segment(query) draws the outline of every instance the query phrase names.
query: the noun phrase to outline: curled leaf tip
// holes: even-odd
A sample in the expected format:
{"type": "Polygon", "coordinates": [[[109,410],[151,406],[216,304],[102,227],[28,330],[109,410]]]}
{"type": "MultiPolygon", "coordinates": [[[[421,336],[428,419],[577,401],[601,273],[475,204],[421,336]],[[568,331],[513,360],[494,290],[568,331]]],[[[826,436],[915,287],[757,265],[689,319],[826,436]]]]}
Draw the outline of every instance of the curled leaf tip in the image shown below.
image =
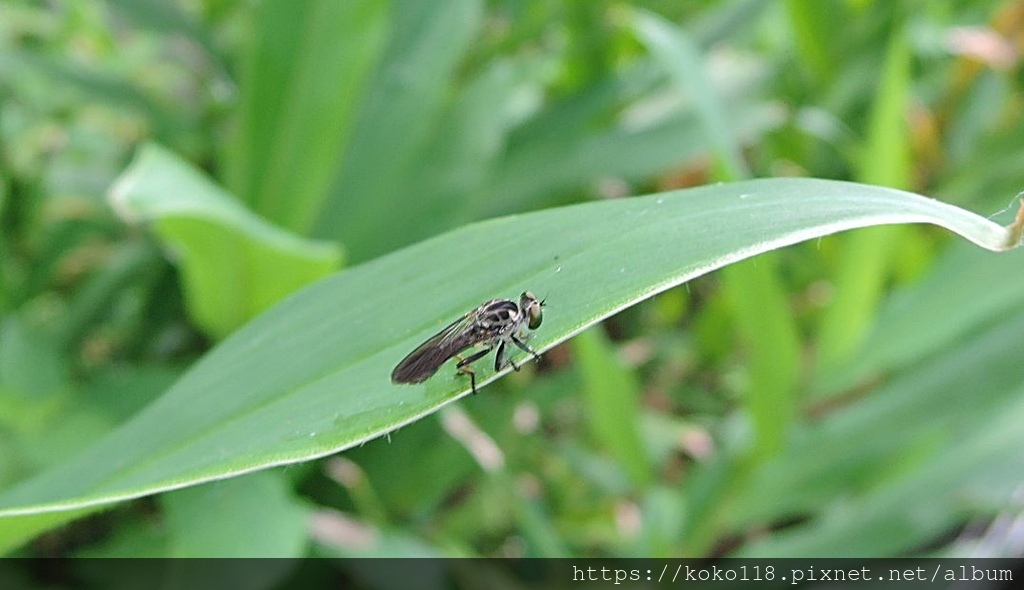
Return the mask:
{"type": "Polygon", "coordinates": [[[1021,243],[1024,232],[1024,192],[1020,192],[1016,198],[1018,205],[1018,212],[1013,222],[1007,226],[1009,233],[1006,245],[1006,249],[1010,249],[1016,247],[1021,243]]]}

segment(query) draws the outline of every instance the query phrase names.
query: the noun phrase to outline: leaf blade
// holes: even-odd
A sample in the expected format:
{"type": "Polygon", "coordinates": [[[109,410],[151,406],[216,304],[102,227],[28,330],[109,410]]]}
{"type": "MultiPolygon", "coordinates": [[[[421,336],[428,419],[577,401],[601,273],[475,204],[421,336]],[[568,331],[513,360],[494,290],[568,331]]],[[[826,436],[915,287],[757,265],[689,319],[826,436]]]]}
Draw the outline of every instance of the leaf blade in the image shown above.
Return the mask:
{"type": "MultiPolygon", "coordinates": [[[[393,387],[387,378],[393,365],[418,342],[482,300],[529,288],[548,301],[545,323],[531,343],[542,351],[624,308],[699,275],[759,253],[829,233],[876,224],[931,223],[945,227],[990,250],[1004,249],[1010,232],[992,222],[961,209],[902,191],[840,182],[806,179],[768,179],[561,208],[474,224],[340,273],[291,297],[233,335],[203,359],[160,399],[70,462],[0,494],[0,516],[70,509],[107,503],[328,455],[384,434],[417,419],[468,393],[469,384],[444,368],[427,383],[393,387]]],[[[497,377],[481,367],[478,388],[497,377]]]]}
{"type": "Polygon", "coordinates": [[[190,313],[199,326],[215,337],[223,337],[288,294],[338,269],[341,264],[341,249],[334,243],[305,239],[272,225],[246,209],[236,199],[177,156],[156,144],[147,144],[139,152],[135,160],[120,177],[111,191],[110,201],[124,218],[151,222],[164,245],[177,254],[190,313]]]}

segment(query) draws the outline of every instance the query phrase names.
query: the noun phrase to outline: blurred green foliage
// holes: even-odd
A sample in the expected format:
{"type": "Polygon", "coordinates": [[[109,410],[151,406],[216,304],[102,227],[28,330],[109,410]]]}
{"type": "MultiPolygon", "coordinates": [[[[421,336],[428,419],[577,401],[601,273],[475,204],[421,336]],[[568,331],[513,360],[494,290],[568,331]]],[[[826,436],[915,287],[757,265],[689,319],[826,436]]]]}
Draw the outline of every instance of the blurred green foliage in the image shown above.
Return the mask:
{"type": "MultiPolygon", "coordinates": [[[[820,0],[673,2],[458,0],[413,3],[321,0],[107,0],[5,0],[0,6],[0,488],[57,463],[149,404],[220,339],[294,289],[346,264],[354,265],[478,219],[564,204],[755,176],[807,176],[856,180],[927,193],[984,215],[1002,212],[1024,183],[1023,13],[1019,3],[820,0]],[[223,200],[189,203],[187,187],[159,185],[146,202],[124,203],[112,185],[146,143],[172,165],[201,171],[223,200]]],[[[1024,480],[1024,372],[1019,353],[1024,325],[1023,253],[987,254],[929,227],[870,229],[796,246],[742,263],[628,309],[571,344],[548,352],[540,371],[512,375],[470,399],[339,456],[168,493],[85,516],[90,510],[0,519],[0,549],[14,555],[71,555],[872,556],[1005,550],[984,523],[1022,510],[1018,491],[1024,480]]]]}

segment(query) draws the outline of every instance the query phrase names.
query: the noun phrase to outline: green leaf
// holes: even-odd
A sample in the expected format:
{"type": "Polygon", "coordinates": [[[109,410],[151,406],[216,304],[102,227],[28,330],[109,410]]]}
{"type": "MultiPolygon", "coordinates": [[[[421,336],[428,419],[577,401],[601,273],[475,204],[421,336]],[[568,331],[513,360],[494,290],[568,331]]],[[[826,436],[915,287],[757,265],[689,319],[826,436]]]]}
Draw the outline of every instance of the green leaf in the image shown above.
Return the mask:
{"type": "Polygon", "coordinates": [[[650,461],[639,434],[640,387],[633,373],[619,361],[606,337],[599,330],[588,330],[577,337],[574,342],[574,350],[581,374],[591,432],[611,453],[626,470],[636,486],[642,488],[652,480],[650,461]]]}
{"type": "Polygon", "coordinates": [[[1008,500],[1017,489],[1024,464],[1024,435],[1018,425],[1024,414],[1024,400],[1021,396],[1024,371],[1016,344],[1024,327],[1024,310],[1019,307],[995,324],[901,374],[863,400],[795,435],[793,443],[771,462],[765,462],[731,515],[732,525],[741,527],[815,513],[832,514],[829,518],[799,526],[769,542],[752,546],[749,551],[757,555],[889,555],[906,551],[959,524],[968,507],[995,506],[1008,500]],[[817,511],[835,503],[841,497],[839,510],[817,511]],[[869,530],[874,537],[861,542],[869,530]]]}
{"type": "MultiPolygon", "coordinates": [[[[409,173],[436,148],[433,133],[442,121],[453,76],[466,50],[471,47],[482,17],[482,2],[478,0],[440,0],[431,2],[404,3],[393,15],[393,31],[388,48],[369,86],[351,138],[351,148],[346,152],[323,212],[313,225],[316,235],[333,238],[343,242],[354,260],[361,261],[393,249],[395,240],[425,223],[423,217],[403,215],[406,204],[417,209],[424,198],[413,184],[407,182],[409,173]],[[395,211],[395,215],[381,215],[381,211],[395,211]]],[[[431,204],[443,206],[443,200],[431,204]]]]}
{"type": "MultiPolygon", "coordinates": [[[[365,506],[354,500],[363,518],[379,523],[384,521],[378,517],[380,513],[404,515],[411,513],[423,506],[441,505],[454,488],[470,480],[473,473],[479,472],[479,466],[462,446],[444,431],[438,420],[430,419],[412,423],[390,436],[386,445],[365,445],[348,450],[345,457],[357,465],[370,468],[366,473],[369,484],[373,486],[373,493],[379,497],[381,506],[372,512],[362,511],[365,506]]],[[[349,495],[356,496],[363,492],[349,489],[349,495]]]]}
{"type": "Polygon", "coordinates": [[[87,515],[99,511],[98,507],[91,507],[72,511],[43,513],[0,518],[0,557],[21,546],[32,539],[47,531],[87,515]]]}
{"type": "MultiPolygon", "coordinates": [[[[847,239],[834,282],[835,298],[822,316],[817,355],[817,373],[823,376],[835,371],[859,351],[874,318],[901,239],[905,236],[901,228],[891,227],[870,230],[847,239]]],[[[908,186],[911,174],[909,132],[906,117],[909,99],[911,53],[904,32],[898,30],[890,42],[885,68],[875,101],[869,136],[861,153],[858,177],[861,181],[897,187],[908,186]]]]}
{"type": "MultiPolygon", "coordinates": [[[[75,557],[84,558],[154,558],[168,556],[168,550],[167,531],[162,522],[154,519],[142,519],[134,521],[128,521],[121,524],[100,542],[84,547],[75,553],[75,557]]],[[[107,579],[103,581],[108,585],[114,585],[107,579]]]]}
{"type": "Polygon", "coordinates": [[[724,290],[730,302],[736,327],[748,351],[749,365],[744,403],[750,414],[757,440],[755,446],[759,455],[768,456],[779,450],[790,427],[797,420],[799,401],[798,395],[801,372],[801,349],[795,321],[778,274],[778,257],[770,254],[751,261],[731,266],[722,272],[724,290]]]}
{"type": "MultiPolygon", "coordinates": [[[[796,327],[773,258],[767,257],[752,264],[733,265],[723,273],[724,292],[735,311],[736,328],[743,340],[750,358],[748,379],[751,384],[744,401],[754,422],[758,452],[767,456],[781,448],[784,433],[796,414],[796,392],[800,369],[800,350],[796,327]]],[[[708,75],[698,48],[691,38],[679,28],[649,12],[637,11],[633,23],[637,33],[683,94],[693,97],[707,143],[713,147],[719,179],[734,181],[746,178],[749,172],[741,154],[741,145],[732,127],[729,114],[708,75]]]]}
{"type": "MultiPolygon", "coordinates": [[[[530,556],[544,558],[567,558],[573,555],[559,534],[554,524],[552,516],[547,511],[543,503],[537,499],[516,495],[514,508],[516,515],[516,519],[520,525],[520,531],[527,545],[530,549],[530,556]]],[[[509,481],[510,487],[516,483],[509,481]]]]}
{"type": "MultiPolygon", "coordinates": [[[[15,315],[5,316],[0,326],[0,398],[4,395],[13,395],[35,401],[56,397],[70,389],[70,373],[68,360],[54,344],[15,315]]],[[[0,427],[8,421],[0,417],[0,427]]]]}
{"type": "Polygon", "coordinates": [[[839,47],[835,42],[836,28],[840,26],[844,18],[853,18],[848,13],[847,4],[838,0],[785,0],[785,9],[788,17],[796,55],[807,74],[823,87],[832,82],[838,67],[837,52],[839,47]]]}
{"type": "MultiPolygon", "coordinates": [[[[495,200],[492,170],[505,157],[506,135],[521,115],[522,103],[541,93],[539,66],[531,61],[524,63],[504,60],[495,63],[464,85],[445,107],[424,146],[412,159],[400,184],[409,190],[397,190],[389,196],[401,199],[400,204],[390,207],[388,216],[380,216],[377,209],[366,208],[359,224],[353,223],[351,207],[338,204],[339,218],[347,225],[358,225],[356,231],[365,234],[370,242],[363,245],[367,253],[392,251],[478,218],[480,209],[495,200]],[[380,224],[387,224],[388,231],[367,232],[380,224]]],[[[357,234],[346,232],[338,236],[347,239],[357,234]]],[[[330,216],[325,216],[325,223],[332,223],[330,216]]],[[[365,205],[356,205],[358,211],[365,205]]]]}
{"type": "MultiPolygon", "coordinates": [[[[652,116],[645,102],[650,100],[650,88],[660,79],[653,64],[645,64],[593,85],[538,114],[511,133],[506,149],[489,178],[488,193],[493,196],[484,205],[483,210],[494,215],[536,207],[554,195],[594,183],[596,170],[604,177],[619,178],[628,182],[642,182],[683,162],[707,154],[709,141],[703,132],[709,127],[704,119],[685,106],[652,116]],[[632,105],[622,112],[622,104],[632,105]]],[[[759,136],[778,122],[777,112],[765,104],[742,104],[729,111],[731,126],[728,132],[743,140],[759,136]]],[[[721,98],[731,104],[738,102],[738,97],[734,94],[721,98]]]]}
{"type": "Polygon", "coordinates": [[[637,35],[672,78],[675,84],[685,91],[696,101],[705,135],[712,145],[714,153],[723,171],[724,178],[733,180],[748,177],[749,173],[740,152],[740,147],[725,110],[713,89],[713,85],[705,70],[702,57],[696,44],[684,30],[650,12],[636,10],[631,22],[637,35]]]}
{"type": "Polygon", "coordinates": [[[61,324],[56,330],[58,340],[66,350],[73,350],[116,300],[117,296],[129,285],[145,284],[163,266],[159,264],[159,252],[151,244],[139,241],[126,243],[112,252],[107,262],[77,291],[61,324]]]}
{"type": "MultiPolygon", "coordinates": [[[[541,352],[626,307],[711,270],[766,251],[838,231],[877,224],[930,223],[945,227],[992,251],[1012,247],[1009,230],[964,210],[906,192],[849,183],[808,179],[767,179],[567,207],[480,222],[337,274],[293,296],[230,337],[198,363],[163,396],[99,442],[61,466],[0,494],[0,516],[71,509],[121,500],[331,454],[389,432],[469,393],[469,384],[447,365],[422,385],[392,385],[388,378],[393,365],[417,344],[484,299],[515,295],[528,288],[548,300],[548,312],[532,343],[541,352]]],[[[497,376],[481,362],[477,382],[482,389],[497,376]]]]}
{"type": "Polygon", "coordinates": [[[282,473],[267,471],[252,474],[226,481],[195,487],[166,494],[161,499],[170,533],[170,555],[176,557],[254,557],[297,558],[304,555],[310,513],[293,498],[282,473]]]}
{"type": "Polygon", "coordinates": [[[685,502],[679,501],[678,489],[657,485],[646,490],[641,500],[641,512],[643,519],[642,535],[634,554],[629,557],[644,558],[656,557],[661,558],[679,557],[674,550],[674,542],[680,538],[682,529],[687,516],[686,511],[688,507],[685,502]]]}
{"type": "Polygon", "coordinates": [[[1024,300],[1024,251],[1017,250],[1000,257],[988,257],[985,252],[961,243],[952,245],[937,261],[928,276],[896,292],[880,310],[875,327],[866,340],[861,353],[843,367],[841,371],[819,384],[824,391],[835,392],[906,367],[948,347],[956,346],[965,336],[985,325],[1001,321],[1024,300]]]}
{"type": "Polygon", "coordinates": [[[828,517],[754,545],[741,552],[743,557],[879,557],[906,553],[963,524],[970,514],[994,514],[994,508],[1012,503],[1013,491],[1019,488],[1021,474],[1024,470],[1024,441],[1019,426],[1024,414],[1018,390],[1016,406],[1008,404],[1003,413],[990,417],[991,422],[976,430],[973,437],[958,441],[932,456],[907,474],[864,496],[832,508],[828,517]],[[920,500],[908,502],[908,497],[920,500]]]}
{"type": "Polygon", "coordinates": [[[273,226],[247,210],[234,198],[178,157],[155,144],[148,144],[141,149],[135,160],[114,185],[109,199],[124,218],[150,221],[156,233],[177,258],[182,272],[188,308],[195,322],[212,336],[223,337],[288,294],[336,270],[340,265],[340,249],[335,244],[304,239],[273,226]]]}
{"type": "Polygon", "coordinates": [[[254,39],[258,40],[248,49],[243,70],[239,130],[225,157],[229,189],[256,212],[284,228],[307,234],[317,218],[337,171],[338,163],[350,141],[360,102],[364,99],[370,74],[382,53],[389,28],[388,15],[391,3],[377,0],[336,1],[332,0],[269,0],[257,4],[254,39]]]}

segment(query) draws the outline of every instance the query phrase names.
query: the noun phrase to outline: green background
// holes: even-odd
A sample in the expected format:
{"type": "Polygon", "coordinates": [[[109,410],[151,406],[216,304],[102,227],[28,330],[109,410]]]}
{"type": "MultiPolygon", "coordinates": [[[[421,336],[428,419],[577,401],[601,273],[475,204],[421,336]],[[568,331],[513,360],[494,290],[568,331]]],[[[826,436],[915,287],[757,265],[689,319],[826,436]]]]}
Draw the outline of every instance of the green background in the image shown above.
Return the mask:
{"type": "Polygon", "coordinates": [[[1024,260],[1007,232],[1024,180],[1021,8],[1015,3],[830,0],[675,2],[279,0],[6,2],[0,14],[0,551],[10,556],[502,556],[623,557],[1005,555],[1020,549],[997,524],[1024,511],[1024,362],[1024,260]],[[481,360],[478,396],[449,364],[423,385],[395,386],[386,379],[392,366],[419,342],[485,299],[515,296],[526,288],[547,299],[545,322],[532,336],[544,359],[498,379],[481,360]]]}

